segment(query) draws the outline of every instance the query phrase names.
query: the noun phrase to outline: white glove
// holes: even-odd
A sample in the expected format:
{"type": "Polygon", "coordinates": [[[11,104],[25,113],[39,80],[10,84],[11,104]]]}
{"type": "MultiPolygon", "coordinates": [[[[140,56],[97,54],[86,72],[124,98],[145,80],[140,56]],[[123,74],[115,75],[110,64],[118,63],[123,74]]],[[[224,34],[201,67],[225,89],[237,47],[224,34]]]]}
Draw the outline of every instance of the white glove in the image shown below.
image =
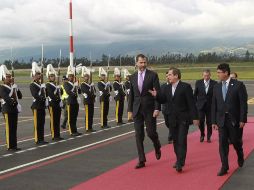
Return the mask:
{"type": "Polygon", "coordinates": [[[75,87],[78,87],[78,82],[77,80],[74,84],[75,87]]]}
{"type": "Polygon", "coordinates": [[[113,99],[112,96],[109,97],[110,103],[113,99]]]}
{"type": "Polygon", "coordinates": [[[55,87],[58,89],[61,89],[61,86],[59,85],[55,87]]]}
{"type": "Polygon", "coordinates": [[[83,93],[84,98],[86,99],[88,96],[86,93],[83,93]]]}
{"type": "Polygon", "coordinates": [[[127,95],[128,94],[130,93],[130,89],[125,90],[127,91],[127,95]]]}
{"type": "Polygon", "coordinates": [[[41,84],[41,89],[44,88],[46,88],[46,86],[43,82],[43,84],[41,84]]]}
{"type": "Polygon", "coordinates": [[[17,85],[15,84],[13,84],[12,87],[13,89],[17,89],[17,85]]]}

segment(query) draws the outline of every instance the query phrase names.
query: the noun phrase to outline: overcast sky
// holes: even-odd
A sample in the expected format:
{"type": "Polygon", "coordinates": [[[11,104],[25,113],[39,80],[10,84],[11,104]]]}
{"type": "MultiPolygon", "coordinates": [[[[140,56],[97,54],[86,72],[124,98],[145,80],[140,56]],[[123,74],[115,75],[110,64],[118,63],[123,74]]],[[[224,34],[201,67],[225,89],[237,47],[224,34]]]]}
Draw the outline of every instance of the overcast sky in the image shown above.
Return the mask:
{"type": "MultiPolygon", "coordinates": [[[[141,39],[150,39],[201,38],[254,37],[254,0],[151,0],[73,0],[73,18],[75,43],[85,44],[86,43],[99,43],[118,42],[141,39]]],[[[10,48],[10,46],[21,47],[37,46],[42,43],[49,45],[65,44],[68,43],[69,28],[68,11],[69,0],[0,0],[0,49],[10,48]]]]}

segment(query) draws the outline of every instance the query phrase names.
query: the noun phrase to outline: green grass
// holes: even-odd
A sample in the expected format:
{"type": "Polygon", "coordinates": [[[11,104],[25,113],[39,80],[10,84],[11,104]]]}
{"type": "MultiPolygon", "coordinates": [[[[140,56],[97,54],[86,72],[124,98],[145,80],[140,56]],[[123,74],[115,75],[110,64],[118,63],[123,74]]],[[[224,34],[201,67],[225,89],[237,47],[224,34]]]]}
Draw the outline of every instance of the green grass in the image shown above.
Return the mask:
{"type": "MultiPolygon", "coordinates": [[[[165,65],[149,65],[150,68],[158,73],[160,80],[163,81],[165,80],[165,74],[171,66],[177,67],[181,70],[182,74],[182,79],[185,80],[196,80],[201,78],[202,73],[203,69],[208,68],[211,70],[212,74],[212,78],[217,79],[216,72],[216,70],[217,64],[170,64],[165,65]]],[[[233,72],[237,72],[238,76],[239,76],[239,80],[254,80],[254,63],[234,63],[230,64],[232,73],[233,72]]],[[[30,76],[30,69],[21,69],[15,71],[15,79],[16,83],[29,83],[33,80],[30,76]]],[[[93,81],[95,82],[99,81],[98,72],[98,68],[95,68],[96,72],[94,73],[93,74],[93,81]]],[[[110,68],[109,76],[109,80],[113,82],[113,68],[110,68]]],[[[66,75],[66,68],[62,68],[61,71],[61,78],[65,73],[66,75]]],[[[134,72],[134,68],[132,67],[128,67],[129,71],[129,72],[133,73],[134,72]]],[[[45,76],[44,77],[45,82],[47,80],[45,76]]],[[[46,73],[46,68],[45,71],[46,73]]]]}

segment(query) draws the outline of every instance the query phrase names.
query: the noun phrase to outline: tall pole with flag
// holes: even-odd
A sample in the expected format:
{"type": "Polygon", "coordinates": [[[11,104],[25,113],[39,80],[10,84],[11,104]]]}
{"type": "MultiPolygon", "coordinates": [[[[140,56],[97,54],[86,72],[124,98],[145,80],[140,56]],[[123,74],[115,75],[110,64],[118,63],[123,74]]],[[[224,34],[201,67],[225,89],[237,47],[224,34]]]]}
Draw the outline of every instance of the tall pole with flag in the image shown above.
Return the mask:
{"type": "Polygon", "coordinates": [[[70,65],[73,69],[74,55],[74,50],[73,35],[73,30],[72,15],[72,0],[70,0],[69,7],[69,15],[70,29],[69,27],[70,31],[70,65]]]}

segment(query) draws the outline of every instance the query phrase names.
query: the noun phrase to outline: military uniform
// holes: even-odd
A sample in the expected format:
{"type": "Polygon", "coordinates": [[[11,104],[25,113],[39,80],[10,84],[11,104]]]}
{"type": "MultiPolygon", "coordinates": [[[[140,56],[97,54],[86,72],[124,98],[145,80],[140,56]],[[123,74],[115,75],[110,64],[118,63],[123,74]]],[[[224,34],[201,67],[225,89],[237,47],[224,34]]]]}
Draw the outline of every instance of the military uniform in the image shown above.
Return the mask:
{"type": "MultiPolygon", "coordinates": [[[[129,102],[130,88],[131,85],[129,80],[125,81],[124,85],[125,87],[127,100],[127,104],[129,102]]],[[[128,121],[132,121],[132,119],[128,111],[128,121]]],[[[128,108],[127,110],[129,110],[128,108]]]]}
{"type": "Polygon", "coordinates": [[[77,99],[78,97],[78,93],[80,93],[80,89],[76,88],[72,82],[69,81],[64,83],[64,88],[68,96],[67,100],[67,104],[68,122],[68,126],[70,134],[74,136],[81,134],[77,132],[77,124],[76,126],[77,120],[79,109],[79,104],[77,99]]]}
{"type": "Polygon", "coordinates": [[[53,82],[48,82],[46,85],[46,89],[47,95],[49,102],[50,123],[51,135],[53,140],[56,140],[61,139],[60,136],[60,127],[61,109],[61,105],[59,104],[62,104],[60,94],[61,96],[60,88],[53,82]]]}
{"type": "Polygon", "coordinates": [[[67,101],[68,95],[65,90],[63,85],[61,85],[61,93],[62,91],[61,99],[63,103],[63,107],[64,117],[63,121],[61,125],[61,126],[64,130],[66,127],[66,126],[68,119],[67,105],[67,101]]]}
{"type": "Polygon", "coordinates": [[[33,97],[33,103],[31,107],[31,108],[33,112],[34,120],[34,139],[36,144],[44,143],[44,132],[45,118],[46,112],[45,114],[46,104],[46,96],[44,88],[42,88],[41,84],[38,82],[35,81],[30,84],[30,90],[33,97]]]}
{"type": "Polygon", "coordinates": [[[83,103],[85,107],[85,127],[86,131],[91,131],[92,129],[93,123],[94,109],[94,105],[96,94],[95,96],[96,90],[94,86],[94,85],[89,84],[85,82],[81,83],[81,92],[83,96],[83,103]]]}
{"type": "Polygon", "coordinates": [[[112,88],[110,84],[105,82],[101,80],[102,81],[99,81],[97,85],[98,85],[99,92],[100,98],[100,105],[101,125],[102,129],[104,127],[108,127],[108,118],[107,120],[109,109],[109,103],[110,93],[112,90],[112,88]]]}
{"type": "Polygon", "coordinates": [[[116,109],[115,113],[116,119],[117,124],[121,124],[123,123],[122,118],[123,114],[124,104],[125,97],[126,95],[124,91],[125,91],[125,87],[117,80],[116,79],[113,83],[113,87],[115,95],[114,100],[115,98],[116,104],[116,109]]]}
{"type": "Polygon", "coordinates": [[[1,85],[0,86],[0,94],[2,105],[2,112],[5,120],[6,126],[6,139],[7,149],[10,150],[16,150],[17,148],[17,130],[18,114],[18,110],[17,105],[18,107],[18,103],[17,99],[21,99],[22,98],[22,94],[20,91],[20,90],[15,89],[15,91],[12,87],[5,84],[1,85]]]}

